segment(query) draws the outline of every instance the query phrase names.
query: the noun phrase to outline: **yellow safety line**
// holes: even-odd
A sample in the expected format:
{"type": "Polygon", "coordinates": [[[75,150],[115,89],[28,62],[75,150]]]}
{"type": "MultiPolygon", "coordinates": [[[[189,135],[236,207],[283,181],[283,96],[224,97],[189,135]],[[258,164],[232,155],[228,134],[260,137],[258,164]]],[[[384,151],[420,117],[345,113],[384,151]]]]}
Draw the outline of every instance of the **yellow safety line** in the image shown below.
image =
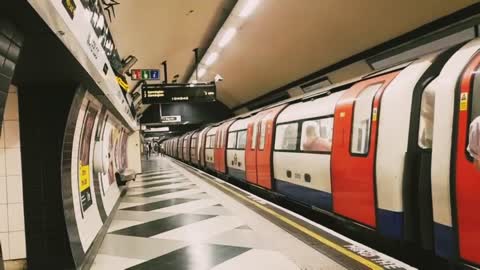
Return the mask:
{"type": "Polygon", "coordinates": [[[315,239],[344,255],[374,270],[380,270],[384,269],[384,268],[366,259],[335,243],[308,229],[301,225],[287,218],[264,206],[254,201],[247,198],[241,194],[237,192],[227,188],[219,184],[214,181],[211,181],[217,186],[231,193],[241,199],[252,204],[258,208],[268,213],[291,226],[315,239]]]}

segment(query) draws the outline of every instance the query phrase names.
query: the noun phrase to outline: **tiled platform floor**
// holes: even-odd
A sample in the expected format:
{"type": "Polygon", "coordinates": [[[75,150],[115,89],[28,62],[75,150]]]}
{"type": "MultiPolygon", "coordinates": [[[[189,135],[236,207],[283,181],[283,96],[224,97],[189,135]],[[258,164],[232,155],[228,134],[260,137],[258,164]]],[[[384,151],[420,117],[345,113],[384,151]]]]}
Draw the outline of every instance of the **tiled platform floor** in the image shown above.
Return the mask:
{"type": "Polygon", "coordinates": [[[159,158],[144,162],[144,173],[138,177],[136,182],[130,182],[127,194],[123,197],[118,211],[115,216],[91,269],[151,269],[237,270],[274,269],[278,270],[309,269],[345,269],[338,264],[283,230],[242,204],[177,165],[167,158],[159,158]]]}

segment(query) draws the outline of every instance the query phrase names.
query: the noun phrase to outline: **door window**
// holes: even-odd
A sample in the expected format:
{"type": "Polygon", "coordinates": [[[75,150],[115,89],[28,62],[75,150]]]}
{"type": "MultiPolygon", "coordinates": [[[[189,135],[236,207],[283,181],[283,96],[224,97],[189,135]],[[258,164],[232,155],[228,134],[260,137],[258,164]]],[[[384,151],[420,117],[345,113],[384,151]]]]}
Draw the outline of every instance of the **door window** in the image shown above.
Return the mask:
{"type": "Polygon", "coordinates": [[[266,120],[262,120],[259,125],[260,131],[259,149],[262,150],[263,150],[265,146],[266,134],[266,128],[267,122],[266,120]]]}
{"type": "Polygon", "coordinates": [[[246,142],[247,132],[246,130],[242,130],[244,131],[239,131],[237,135],[237,146],[236,144],[237,149],[245,149],[246,142]]]}
{"type": "Polygon", "coordinates": [[[257,129],[258,129],[256,121],[253,125],[252,138],[252,143],[251,148],[252,150],[256,149],[257,133],[257,129]]]}
{"type": "Polygon", "coordinates": [[[370,143],[370,132],[371,126],[372,108],[373,100],[377,91],[382,85],[381,83],[377,83],[366,87],[358,96],[354,104],[354,111],[352,127],[351,142],[351,154],[367,154],[369,149],[370,143]]]}

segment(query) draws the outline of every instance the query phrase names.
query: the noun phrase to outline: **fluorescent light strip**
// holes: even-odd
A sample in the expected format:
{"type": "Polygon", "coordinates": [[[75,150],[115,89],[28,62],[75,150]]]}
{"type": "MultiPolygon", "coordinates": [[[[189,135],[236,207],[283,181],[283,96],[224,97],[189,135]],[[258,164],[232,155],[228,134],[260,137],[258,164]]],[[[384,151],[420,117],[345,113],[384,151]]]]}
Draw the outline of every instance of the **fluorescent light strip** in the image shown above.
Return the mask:
{"type": "Polygon", "coordinates": [[[219,42],[218,46],[221,48],[224,48],[232,39],[236,34],[237,30],[234,28],[230,28],[226,31],[225,31],[222,37],[219,42]]]}
{"type": "Polygon", "coordinates": [[[248,0],[248,1],[244,7],[241,11],[239,15],[241,17],[248,17],[253,11],[259,3],[259,0],[248,0]]]}
{"type": "Polygon", "coordinates": [[[207,58],[205,62],[205,65],[209,66],[214,63],[217,59],[218,57],[218,53],[216,52],[214,52],[210,54],[207,58]]]}

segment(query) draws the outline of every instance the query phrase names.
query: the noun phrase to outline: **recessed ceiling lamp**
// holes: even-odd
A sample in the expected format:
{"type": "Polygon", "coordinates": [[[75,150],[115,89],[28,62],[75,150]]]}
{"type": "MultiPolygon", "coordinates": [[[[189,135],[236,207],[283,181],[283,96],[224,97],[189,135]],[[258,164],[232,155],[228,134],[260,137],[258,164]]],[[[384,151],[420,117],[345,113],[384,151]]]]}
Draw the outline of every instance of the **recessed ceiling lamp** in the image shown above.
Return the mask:
{"type": "Polygon", "coordinates": [[[198,77],[200,78],[204,76],[205,75],[207,70],[204,68],[202,68],[198,70],[198,77]]]}
{"type": "Polygon", "coordinates": [[[220,48],[224,48],[232,39],[235,35],[237,31],[235,28],[229,28],[229,29],[225,31],[224,35],[222,37],[219,42],[219,46],[220,48]]]}
{"type": "Polygon", "coordinates": [[[206,65],[209,66],[214,63],[217,59],[218,57],[218,53],[216,52],[214,52],[210,54],[207,58],[205,62],[206,65]]]}
{"type": "Polygon", "coordinates": [[[248,0],[244,7],[241,11],[239,15],[241,17],[248,17],[253,11],[259,3],[261,1],[257,0],[248,0]]]}

